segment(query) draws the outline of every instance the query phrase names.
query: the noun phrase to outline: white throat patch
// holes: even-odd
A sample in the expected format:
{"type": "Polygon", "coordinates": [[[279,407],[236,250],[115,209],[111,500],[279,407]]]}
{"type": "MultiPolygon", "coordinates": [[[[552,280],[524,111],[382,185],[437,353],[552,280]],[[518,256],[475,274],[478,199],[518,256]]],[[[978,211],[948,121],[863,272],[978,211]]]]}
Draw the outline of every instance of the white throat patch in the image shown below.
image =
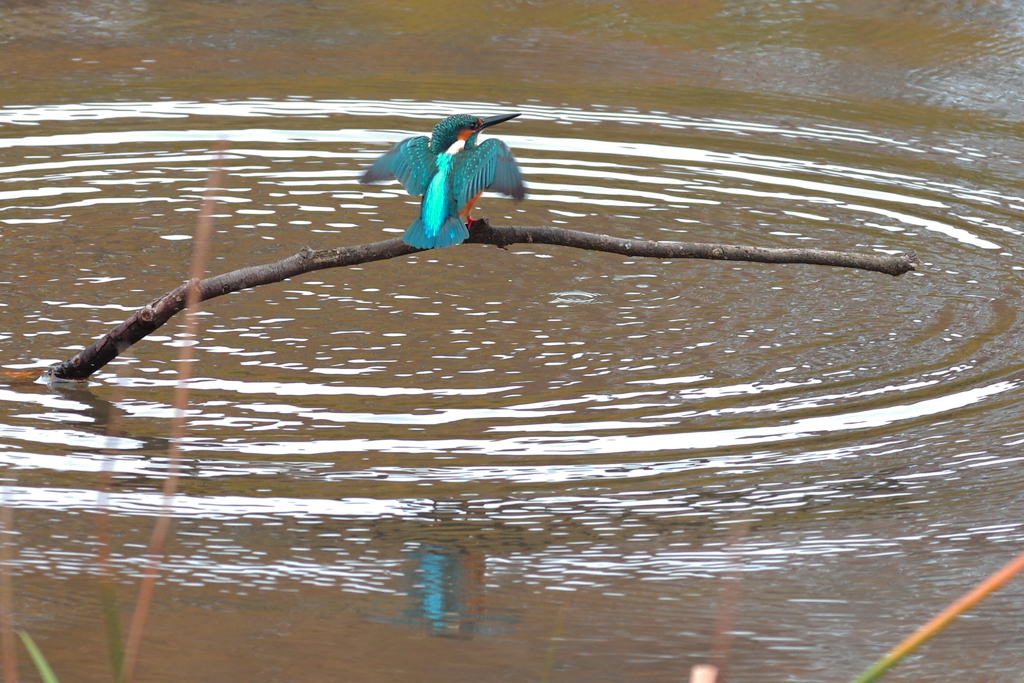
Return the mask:
{"type": "Polygon", "coordinates": [[[460,151],[464,149],[465,145],[465,140],[459,139],[452,143],[446,151],[445,154],[453,155],[460,151]]]}

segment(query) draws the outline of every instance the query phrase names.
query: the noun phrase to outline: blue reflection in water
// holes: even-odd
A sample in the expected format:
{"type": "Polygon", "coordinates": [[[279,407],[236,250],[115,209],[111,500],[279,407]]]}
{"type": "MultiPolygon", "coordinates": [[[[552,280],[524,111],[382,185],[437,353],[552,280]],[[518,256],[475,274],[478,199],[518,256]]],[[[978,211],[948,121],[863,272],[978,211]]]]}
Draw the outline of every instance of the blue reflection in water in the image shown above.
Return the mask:
{"type": "Polygon", "coordinates": [[[453,636],[495,635],[503,632],[509,624],[519,620],[509,614],[497,614],[487,607],[485,587],[486,557],[480,553],[434,543],[418,543],[409,552],[405,575],[406,606],[400,615],[379,621],[426,629],[436,635],[453,636]]]}

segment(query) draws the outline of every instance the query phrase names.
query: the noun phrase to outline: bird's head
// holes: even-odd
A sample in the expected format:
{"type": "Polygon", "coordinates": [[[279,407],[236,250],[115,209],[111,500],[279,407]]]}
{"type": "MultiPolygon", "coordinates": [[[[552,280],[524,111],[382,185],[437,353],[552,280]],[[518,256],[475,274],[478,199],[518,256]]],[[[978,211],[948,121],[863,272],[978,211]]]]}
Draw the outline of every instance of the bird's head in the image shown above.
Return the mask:
{"type": "Polygon", "coordinates": [[[453,144],[462,141],[467,149],[475,144],[477,135],[480,131],[486,128],[519,116],[519,113],[512,113],[483,118],[473,116],[466,114],[459,114],[447,117],[441,121],[434,127],[430,143],[431,152],[438,154],[448,151],[453,144]]]}

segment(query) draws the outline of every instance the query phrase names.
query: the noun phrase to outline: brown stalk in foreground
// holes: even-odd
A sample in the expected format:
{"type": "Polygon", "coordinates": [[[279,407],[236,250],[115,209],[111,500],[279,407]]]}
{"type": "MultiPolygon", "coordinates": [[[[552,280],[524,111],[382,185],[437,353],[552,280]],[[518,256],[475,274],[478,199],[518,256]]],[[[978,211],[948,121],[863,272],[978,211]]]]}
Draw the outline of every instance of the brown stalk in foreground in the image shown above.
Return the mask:
{"type": "MultiPolygon", "coordinates": [[[[162,509],[152,533],[146,565],[126,642],[123,663],[119,678],[120,683],[129,683],[133,680],[146,624],[150,609],[167,538],[170,531],[173,500],[177,490],[181,459],[180,444],[185,432],[185,412],[188,402],[188,381],[191,377],[193,345],[186,343],[180,347],[177,383],[174,394],[174,413],[171,425],[168,474],[164,481],[162,509]]],[[[215,205],[214,190],[221,185],[224,176],[222,157],[226,145],[222,144],[218,149],[218,159],[214,170],[207,182],[206,193],[198,224],[190,278],[185,287],[183,306],[192,314],[186,317],[184,338],[187,342],[196,338],[198,322],[198,305],[203,299],[199,285],[201,276],[204,271],[212,230],[212,216],[215,205]]]]}
{"type": "MultiPolygon", "coordinates": [[[[84,381],[129,347],[160,327],[184,308],[190,292],[197,292],[198,302],[256,286],[279,282],[289,278],[322,269],[350,266],[399,257],[423,251],[410,246],[396,238],[375,243],[321,250],[304,249],[296,254],[273,263],[248,267],[201,280],[202,270],[193,269],[193,278],[170,292],[154,300],[74,357],[50,368],[43,377],[48,381],[84,381]]],[[[776,248],[626,239],[554,227],[492,226],[485,218],[474,222],[467,244],[489,244],[504,248],[513,244],[546,244],[612,253],[639,258],[680,259],[688,258],[780,264],[785,263],[820,265],[861,269],[897,276],[916,269],[921,264],[915,253],[884,255],[814,249],[776,248]]]]}

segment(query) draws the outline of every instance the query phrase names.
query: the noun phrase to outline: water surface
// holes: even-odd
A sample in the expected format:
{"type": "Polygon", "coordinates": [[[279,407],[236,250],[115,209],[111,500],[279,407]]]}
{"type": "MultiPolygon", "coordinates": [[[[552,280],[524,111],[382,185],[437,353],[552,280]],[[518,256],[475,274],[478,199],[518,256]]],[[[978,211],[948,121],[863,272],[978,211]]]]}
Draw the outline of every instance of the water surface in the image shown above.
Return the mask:
{"type": "MultiPolygon", "coordinates": [[[[542,246],[460,247],[306,276],[207,302],[201,319],[174,536],[140,670],[142,679],[239,680],[684,680],[691,665],[712,657],[716,628],[730,632],[729,680],[845,680],[1021,549],[1019,298],[1019,102],[1005,94],[1016,81],[1022,13],[1008,2],[955,11],[946,3],[708,2],[577,3],[419,8],[377,3],[15,3],[4,13],[0,97],[0,455],[20,533],[15,576],[18,616],[64,676],[108,681],[97,574],[94,513],[110,510],[115,575],[129,604],[160,498],[183,322],[177,318],[79,388],[45,388],[35,378],[186,277],[199,205],[217,141],[228,140],[210,273],[273,261],[300,250],[370,242],[402,234],[418,207],[397,185],[360,186],[361,169],[390,145],[453,113],[523,113],[494,131],[514,149],[530,189],[524,203],[485,195],[478,212],[501,224],[557,225],[627,237],[920,254],[925,266],[901,278],[821,267],[643,260],[542,246]],[[126,414],[119,437],[106,436],[115,407],[126,414]],[[99,474],[112,469],[114,492],[99,498],[99,474]]],[[[1011,586],[892,675],[894,680],[951,680],[979,666],[989,681],[1017,681],[1021,590],[1011,586]]]]}

